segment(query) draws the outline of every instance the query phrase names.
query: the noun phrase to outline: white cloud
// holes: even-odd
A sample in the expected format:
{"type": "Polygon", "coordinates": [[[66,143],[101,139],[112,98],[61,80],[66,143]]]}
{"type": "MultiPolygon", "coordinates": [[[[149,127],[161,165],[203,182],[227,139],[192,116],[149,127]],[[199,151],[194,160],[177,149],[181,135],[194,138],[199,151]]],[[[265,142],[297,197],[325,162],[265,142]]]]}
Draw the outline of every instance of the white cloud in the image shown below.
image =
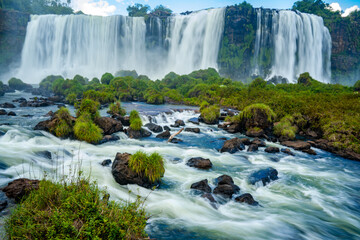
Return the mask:
{"type": "Polygon", "coordinates": [[[80,10],[86,14],[92,15],[105,16],[111,15],[115,13],[116,9],[116,5],[110,5],[107,1],[103,0],[72,0],[72,6],[75,11],[80,11],[80,10]]]}
{"type": "Polygon", "coordinates": [[[334,12],[339,11],[341,12],[341,9],[340,4],[335,2],[336,3],[331,3],[328,8],[329,10],[334,12]]]}
{"type": "Polygon", "coordinates": [[[346,17],[351,13],[355,11],[360,11],[360,8],[356,5],[355,5],[351,7],[346,9],[342,15],[342,17],[346,17]]]}

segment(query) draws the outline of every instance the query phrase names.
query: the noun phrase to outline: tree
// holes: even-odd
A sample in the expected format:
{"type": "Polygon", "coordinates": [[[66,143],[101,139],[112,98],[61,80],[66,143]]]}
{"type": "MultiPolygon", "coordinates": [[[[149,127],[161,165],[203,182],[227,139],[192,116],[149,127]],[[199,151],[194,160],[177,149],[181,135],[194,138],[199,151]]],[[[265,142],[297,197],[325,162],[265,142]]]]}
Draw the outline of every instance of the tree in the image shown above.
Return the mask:
{"type": "Polygon", "coordinates": [[[148,5],[143,5],[141,4],[137,3],[135,4],[127,7],[128,15],[131,17],[143,17],[147,15],[147,14],[150,10],[150,6],[148,5]]]}
{"type": "Polygon", "coordinates": [[[161,16],[169,16],[171,15],[173,11],[170,9],[162,5],[159,5],[155,7],[151,12],[152,15],[161,16]]]}

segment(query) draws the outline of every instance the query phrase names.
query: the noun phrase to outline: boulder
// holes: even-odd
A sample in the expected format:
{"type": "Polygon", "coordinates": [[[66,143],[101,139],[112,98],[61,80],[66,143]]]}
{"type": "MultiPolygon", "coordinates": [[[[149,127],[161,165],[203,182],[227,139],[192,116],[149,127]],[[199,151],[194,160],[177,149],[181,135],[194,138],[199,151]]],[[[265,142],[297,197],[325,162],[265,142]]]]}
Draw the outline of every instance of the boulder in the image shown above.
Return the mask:
{"type": "Polygon", "coordinates": [[[226,141],[225,142],[223,146],[220,150],[221,154],[223,152],[228,152],[232,154],[240,150],[240,151],[245,149],[245,147],[242,141],[238,138],[234,138],[226,141]]]}
{"type": "Polygon", "coordinates": [[[270,146],[266,148],[265,151],[265,152],[270,153],[279,153],[280,151],[280,149],[276,147],[272,147],[270,146]]]}
{"type": "Polygon", "coordinates": [[[101,117],[95,120],[95,124],[99,126],[103,131],[104,135],[110,135],[112,134],[123,130],[122,122],[109,117],[101,117]]]}
{"type": "Polygon", "coordinates": [[[288,148],[284,149],[283,147],[281,150],[281,152],[282,152],[289,155],[294,156],[295,154],[288,148]]]}
{"type": "MultiPolygon", "coordinates": [[[[135,172],[128,166],[128,162],[130,158],[131,154],[127,153],[117,153],[114,161],[112,165],[112,174],[116,182],[120,184],[120,185],[135,184],[146,188],[150,188],[155,185],[148,179],[149,178],[143,177],[135,172]]],[[[155,184],[158,184],[158,182],[156,183],[155,184]]]]}
{"type": "Polygon", "coordinates": [[[0,115],[7,115],[7,113],[4,109],[0,109],[0,115]]]}
{"type": "Polygon", "coordinates": [[[6,195],[9,198],[15,199],[15,202],[20,202],[20,201],[23,197],[28,195],[32,190],[37,190],[39,187],[39,180],[32,180],[24,178],[20,178],[15,180],[11,182],[4,188],[2,190],[6,195]]]}
{"type": "Polygon", "coordinates": [[[251,145],[252,144],[250,140],[251,139],[245,138],[241,138],[243,139],[240,139],[243,144],[246,145],[251,145]]]}
{"type": "Polygon", "coordinates": [[[187,132],[200,133],[200,129],[198,128],[185,128],[184,131],[187,132]]]}
{"type": "Polygon", "coordinates": [[[212,166],[212,161],[211,163],[210,159],[206,159],[199,157],[195,157],[197,158],[193,158],[189,159],[187,163],[185,164],[191,167],[199,168],[200,169],[204,169],[206,170],[211,168],[212,166]]]}
{"type": "Polygon", "coordinates": [[[142,130],[133,130],[130,128],[127,129],[127,134],[129,138],[138,139],[145,137],[149,137],[153,134],[147,130],[143,128],[140,129],[142,130]]]}
{"type": "MultiPolygon", "coordinates": [[[[211,193],[206,193],[200,196],[208,200],[212,203],[216,203],[216,201],[211,193]]],[[[217,208],[214,206],[213,206],[213,207],[217,208]]]]}
{"type": "Polygon", "coordinates": [[[171,135],[169,131],[167,130],[157,135],[156,138],[165,139],[169,139],[169,138],[171,135]]]}
{"type": "Polygon", "coordinates": [[[1,104],[0,103],[0,108],[16,108],[16,106],[15,105],[11,103],[6,102],[1,104]]]}
{"type": "Polygon", "coordinates": [[[251,128],[247,130],[245,135],[249,137],[261,137],[265,134],[263,129],[257,128],[251,128]]]}
{"type": "Polygon", "coordinates": [[[185,124],[183,120],[176,120],[174,124],[170,126],[172,127],[176,127],[185,126],[185,124]]]}
{"type": "Polygon", "coordinates": [[[277,170],[271,167],[268,167],[270,168],[260,170],[255,172],[251,174],[249,178],[249,182],[253,185],[260,181],[263,183],[263,187],[264,186],[272,180],[277,180],[278,178],[278,174],[277,170]]]}
{"type": "Polygon", "coordinates": [[[198,182],[193,183],[190,188],[193,189],[205,192],[206,193],[211,193],[211,188],[208,184],[208,180],[207,179],[203,179],[205,180],[202,180],[198,182]]]}
{"type": "Polygon", "coordinates": [[[165,131],[169,131],[170,132],[171,131],[170,127],[166,126],[163,127],[165,131]]]}
{"type": "Polygon", "coordinates": [[[254,152],[258,151],[258,145],[254,144],[252,144],[248,147],[247,151],[250,152],[254,152]]]}
{"type": "Polygon", "coordinates": [[[226,175],[223,175],[214,180],[216,184],[217,182],[217,186],[212,193],[220,195],[226,198],[231,198],[232,196],[240,191],[240,188],[236,185],[235,185],[233,180],[230,176],[226,175]]]}
{"type": "Polygon", "coordinates": [[[310,148],[311,149],[305,149],[301,151],[307,153],[309,154],[312,155],[317,155],[317,154],[314,150],[310,148]]]}
{"type": "Polygon", "coordinates": [[[108,166],[112,163],[111,159],[105,159],[107,160],[103,160],[101,164],[103,166],[108,166]]]}
{"type": "Polygon", "coordinates": [[[282,145],[293,148],[293,149],[302,151],[303,150],[310,149],[311,146],[310,143],[299,140],[295,141],[285,141],[281,142],[282,145]]]}
{"type": "Polygon", "coordinates": [[[164,129],[160,126],[153,123],[147,123],[147,124],[143,126],[147,127],[150,131],[157,133],[164,131],[162,130],[164,129]]]}
{"type": "Polygon", "coordinates": [[[194,124],[199,125],[199,118],[191,118],[187,121],[194,124]]]}
{"type": "Polygon", "coordinates": [[[183,140],[177,138],[173,138],[173,140],[172,138],[170,142],[173,143],[177,144],[178,143],[183,142],[183,140]]]}
{"type": "Polygon", "coordinates": [[[36,155],[41,157],[44,158],[51,160],[52,158],[52,153],[50,151],[44,150],[46,151],[42,151],[36,152],[36,155]]]}
{"type": "Polygon", "coordinates": [[[54,124],[52,120],[44,120],[46,121],[42,121],[37,124],[34,128],[34,130],[40,130],[49,132],[51,127],[54,124]]]}
{"type": "Polygon", "coordinates": [[[114,135],[105,135],[98,143],[98,144],[102,144],[113,141],[116,141],[120,139],[119,137],[113,134],[114,135]]]}
{"type": "Polygon", "coordinates": [[[251,144],[255,144],[259,146],[260,147],[266,147],[266,143],[258,138],[256,138],[252,140],[251,143],[251,144]]]}
{"type": "Polygon", "coordinates": [[[351,149],[340,149],[336,146],[334,146],[334,143],[325,139],[318,139],[313,142],[308,142],[314,147],[319,148],[323,150],[328,151],[332,153],[336,154],[342,157],[353,160],[360,161],[360,153],[357,153],[355,152],[351,149]]]}
{"type": "Polygon", "coordinates": [[[232,123],[230,124],[223,125],[224,130],[230,133],[235,133],[240,132],[241,129],[239,125],[240,124],[232,123]]]}
{"type": "Polygon", "coordinates": [[[16,116],[16,113],[12,111],[10,111],[10,113],[9,111],[7,115],[10,116],[16,116]]]}
{"type": "Polygon", "coordinates": [[[128,116],[123,116],[119,114],[114,114],[113,116],[112,114],[112,118],[113,118],[121,122],[123,126],[130,126],[130,117],[128,116]]]}
{"type": "Polygon", "coordinates": [[[254,200],[253,196],[251,194],[247,193],[246,193],[244,194],[243,194],[235,198],[235,201],[238,202],[242,203],[246,203],[250,205],[254,206],[258,205],[258,202],[254,200]]]}

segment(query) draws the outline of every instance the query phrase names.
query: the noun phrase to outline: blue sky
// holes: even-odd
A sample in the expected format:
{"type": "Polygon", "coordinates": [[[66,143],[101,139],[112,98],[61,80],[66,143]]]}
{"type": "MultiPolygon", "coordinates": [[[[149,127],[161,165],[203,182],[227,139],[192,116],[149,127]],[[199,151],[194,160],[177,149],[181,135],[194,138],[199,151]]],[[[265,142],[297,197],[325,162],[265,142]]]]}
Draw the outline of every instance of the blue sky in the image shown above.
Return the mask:
{"type": "MultiPolygon", "coordinates": [[[[76,10],[81,10],[87,14],[100,15],[109,15],[118,14],[127,15],[126,7],[135,3],[148,4],[153,8],[156,6],[161,4],[170,8],[176,13],[187,11],[197,10],[214,7],[222,7],[242,2],[242,0],[238,1],[230,0],[72,0],[73,8],[76,10]]],[[[268,0],[248,0],[247,2],[251,4],[255,7],[275,8],[282,9],[286,9],[291,8],[295,1],[277,0],[270,1],[268,0]]],[[[356,5],[360,6],[359,0],[336,0],[332,1],[328,1],[328,3],[337,3],[343,11],[356,5]]]]}

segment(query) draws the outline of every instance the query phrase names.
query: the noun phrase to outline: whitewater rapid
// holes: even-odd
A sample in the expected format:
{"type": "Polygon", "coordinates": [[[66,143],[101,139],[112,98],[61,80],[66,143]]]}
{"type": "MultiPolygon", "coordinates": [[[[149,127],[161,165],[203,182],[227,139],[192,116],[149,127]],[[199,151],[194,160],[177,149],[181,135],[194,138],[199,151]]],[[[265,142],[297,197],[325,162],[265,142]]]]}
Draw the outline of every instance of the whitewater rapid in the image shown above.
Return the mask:
{"type": "MultiPolygon", "coordinates": [[[[0,137],[0,186],[20,177],[43,178],[45,171],[48,178],[59,179],[74,172],[80,163],[85,176],[89,176],[110,193],[112,200],[134,200],[137,194],[146,199],[145,207],[151,217],[146,230],[151,238],[162,239],[309,239],[360,239],[360,182],[360,166],[358,162],[346,160],[315,148],[317,156],[295,151],[295,157],[281,153],[268,155],[262,147],[258,152],[250,153],[244,151],[233,154],[217,152],[224,142],[221,138],[245,137],[239,134],[230,134],[214,126],[190,124],[187,119],[198,116],[191,108],[183,112],[171,111],[182,107],[168,105],[156,106],[139,103],[124,103],[126,110],[139,109],[144,123],[149,122],[149,115],[158,125],[170,125],[177,119],[185,120],[186,127],[200,127],[201,134],[183,132],[178,136],[185,142],[178,144],[172,144],[156,138],[154,132],[151,137],[140,140],[130,139],[123,133],[117,133],[121,140],[96,146],[78,141],[59,139],[46,132],[31,130],[36,123],[47,118],[41,116],[51,110],[56,110],[56,106],[41,108],[15,108],[16,117],[0,116],[0,123],[10,123],[11,125],[0,125],[0,130],[7,133],[0,137]],[[166,169],[162,186],[154,192],[135,185],[121,186],[115,182],[111,174],[111,168],[100,166],[101,161],[114,158],[117,152],[135,153],[138,149],[150,153],[156,151],[164,156],[166,169]],[[190,190],[190,184],[207,178],[213,187],[213,179],[223,174],[229,174],[241,189],[241,193],[251,193],[261,205],[256,207],[231,201],[214,209],[209,202],[190,190]],[[271,166],[279,171],[279,179],[264,187],[259,185],[253,186],[248,183],[248,178],[251,172],[271,166]],[[214,167],[208,171],[187,167],[186,162],[190,157],[199,157],[210,158],[214,167]],[[51,160],[38,153],[42,151],[49,151],[53,154],[51,160]],[[32,118],[20,117],[24,114],[34,114],[32,118]]],[[[0,103],[22,96],[31,97],[18,92],[0,97],[0,103]]],[[[277,144],[267,142],[268,145],[282,147],[277,144]]],[[[106,116],[106,109],[102,109],[101,114],[106,116]]],[[[176,132],[179,128],[172,128],[172,133],[176,132]]]]}

